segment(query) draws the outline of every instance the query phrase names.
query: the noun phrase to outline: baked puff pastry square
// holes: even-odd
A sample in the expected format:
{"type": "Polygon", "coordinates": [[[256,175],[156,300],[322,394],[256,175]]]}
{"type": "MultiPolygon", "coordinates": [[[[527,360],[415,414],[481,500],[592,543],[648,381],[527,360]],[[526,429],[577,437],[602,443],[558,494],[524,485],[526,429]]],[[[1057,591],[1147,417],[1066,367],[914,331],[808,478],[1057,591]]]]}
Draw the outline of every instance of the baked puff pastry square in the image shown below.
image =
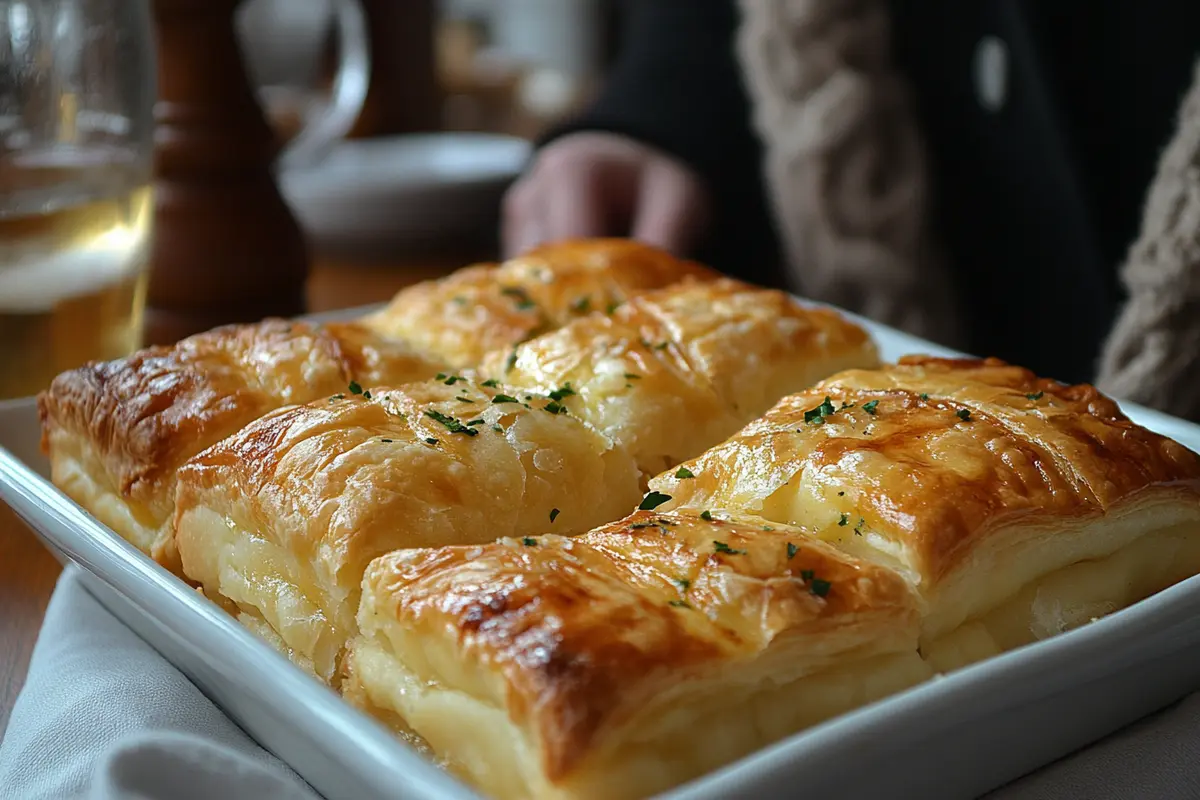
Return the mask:
{"type": "Polygon", "coordinates": [[[449,768],[496,798],[594,798],[598,800],[644,797],[696,777],[812,724],[921,682],[933,673],[917,654],[919,604],[908,583],[893,571],[839,550],[795,528],[745,518],[703,519],[692,514],[640,512],[574,539],[551,535],[507,539],[480,546],[396,551],[372,562],[366,573],[358,620],[361,632],[350,653],[348,693],[377,715],[402,717],[449,768]]]}
{"type": "Polygon", "coordinates": [[[604,312],[641,293],[682,282],[715,280],[719,275],[707,267],[679,259],[659,249],[627,239],[579,239],[544,245],[499,265],[481,265],[459,270],[446,278],[417,285],[399,293],[385,309],[364,319],[364,324],[383,335],[404,340],[456,368],[474,367],[491,351],[505,349],[594,312],[604,312]]]}
{"type": "Polygon", "coordinates": [[[495,352],[483,361],[479,372],[542,394],[566,388],[561,401],[566,409],[631,451],[647,478],[723,439],[772,406],[781,397],[844,369],[878,365],[876,347],[865,330],[833,311],[803,307],[782,292],[757,288],[729,278],[650,292],[633,299],[608,314],[594,314],[508,351],[495,352]]]}
{"type": "Polygon", "coordinates": [[[922,605],[921,651],[936,669],[946,671],[1077,626],[1132,603],[1200,571],[1200,457],[1179,444],[1130,422],[1113,402],[1088,385],[1065,386],[995,360],[948,360],[914,357],[883,369],[848,371],[784,400],[733,438],[651,482],[661,508],[722,509],[757,515],[771,523],[793,524],[853,555],[894,569],[913,585],[922,605]]]}
{"type": "Polygon", "coordinates": [[[59,375],[38,400],[44,450],[49,456],[54,484],[109,527],[168,568],[178,571],[178,558],[170,528],[176,471],[187,459],[269,411],[291,403],[301,403],[345,389],[350,380],[377,383],[405,382],[433,375],[440,367],[399,342],[387,340],[354,323],[319,326],[282,320],[268,320],[258,324],[226,326],[182,340],[171,347],[151,347],[125,359],[88,365],[59,375]]]}
{"type": "Polygon", "coordinates": [[[344,646],[353,631],[363,570],[372,559],[396,548],[480,542],[546,529],[574,535],[623,514],[641,497],[640,477],[631,459],[602,435],[568,414],[555,413],[550,398],[507,394],[513,390],[446,375],[397,389],[345,393],[274,412],[190,460],[180,471],[175,530],[184,572],[217,601],[319,678],[335,683],[344,646]]]}

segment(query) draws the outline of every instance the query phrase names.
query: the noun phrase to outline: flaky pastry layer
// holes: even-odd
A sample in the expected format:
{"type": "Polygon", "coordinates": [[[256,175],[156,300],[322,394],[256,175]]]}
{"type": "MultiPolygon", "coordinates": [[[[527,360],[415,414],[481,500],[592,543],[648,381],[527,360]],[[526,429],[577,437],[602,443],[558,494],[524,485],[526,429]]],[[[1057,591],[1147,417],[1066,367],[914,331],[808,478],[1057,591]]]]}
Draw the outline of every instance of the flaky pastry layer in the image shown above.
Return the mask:
{"type": "Polygon", "coordinates": [[[1200,457],[1177,443],[1131,423],[1110,400],[1089,386],[1064,386],[997,361],[911,358],[880,370],[849,370],[785,400],[737,435],[683,466],[696,477],[687,480],[665,472],[651,486],[671,499],[663,508],[727,509],[801,526],[847,551],[897,569],[915,585],[926,607],[923,623],[925,639],[934,639],[999,605],[1038,578],[1080,561],[1107,557],[1147,535],[1176,528],[1200,533],[1200,457]]]}
{"type": "Polygon", "coordinates": [[[726,763],[804,727],[925,679],[932,673],[917,655],[917,603],[905,581],[893,572],[843,553],[797,529],[749,520],[705,520],[693,515],[640,512],[575,539],[551,536],[504,540],[481,546],[398,551],[374,561],[367,571],[349,682],[355,697],[372,709],[400,715],[457,772],[496,797],[620,798],[646,796],[726,763]]]}
{"type": "Polygon", "coordinates": [[[281,638],[289,655],[327,681],[335,679],[345,643],[352,636],[362,574],[370,560],[395,548],[481,542],[538,529],[576,534],[624,513],[641,496],[640,476],[633,462],[606,438],[570,415],[549,412],[550,398],[504,394],[518,390],[481,385],[454,375],[391,390],[367,390],[361,395],[339,395],[272,413],[189,461],[180,471],[175,530],[184,572],[217,601],[263,619],[281,638]]]}

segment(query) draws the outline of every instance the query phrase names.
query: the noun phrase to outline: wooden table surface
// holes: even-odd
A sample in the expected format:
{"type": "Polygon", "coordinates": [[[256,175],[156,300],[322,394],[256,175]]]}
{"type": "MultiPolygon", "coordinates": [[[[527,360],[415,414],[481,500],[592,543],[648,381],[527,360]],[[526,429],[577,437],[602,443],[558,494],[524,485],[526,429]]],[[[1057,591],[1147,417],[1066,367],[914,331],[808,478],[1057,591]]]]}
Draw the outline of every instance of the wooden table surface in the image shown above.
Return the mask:
{"type": "MultiPolygon", "coordinates": [[[[10,508],[0,501],[0,737],[6,727],[13,703],[23,683],[30,657],[45,610],[60,570],[58,563],[10,508]]],[[[468,257],[441,255],[422,259],[419,264],[389,264],[376,266],[319,264],[313,269],[308,286],[310,309],[314,312],[357,306],[386,300],[406,285],[443,274],[472,260],[468,257]]]]}

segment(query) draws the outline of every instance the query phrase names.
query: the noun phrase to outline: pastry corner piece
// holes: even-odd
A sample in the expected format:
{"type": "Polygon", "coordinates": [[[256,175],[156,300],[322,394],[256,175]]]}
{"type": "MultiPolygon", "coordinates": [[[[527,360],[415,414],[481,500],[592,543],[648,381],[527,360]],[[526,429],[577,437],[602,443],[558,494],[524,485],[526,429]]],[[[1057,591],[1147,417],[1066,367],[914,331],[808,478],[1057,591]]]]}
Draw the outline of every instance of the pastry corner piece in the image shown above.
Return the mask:
{"type": "Polygon", "coordinates": [[[663,500],[662,508],[728,509],[802,527],[845,552],[893,568],[912,583],[922,603],[922,653],[938,670],[950,670],[1078,626],[1125,607],[1200,572],[1200,457],[1180,444],[1131,422],[1114,402],[1089,385],[1066,386],[995,360],[960,360],[912,357],[882,369],[846,371],[777,404],[768,414],[673,473],[662,474],[650,484],[663,500]]]}
{"type": "Polygon", "coordinates": [[[365,575],[347,694],[381,718],[404,719],[453,771],[498,798],[632,798],[650,795],[706,773],[798,730],[923,681],[932,673],[917,654],[918,608],[908,584],[893,572],[813,539],[798,529],[739,518],[705,519],[692,514],[639,512],[575,539],[547,535],[504,540],[479,546],[397,551],[373,561],[365,575]]]}
{"type": "Polygon", "coordinates": [[[60,374],[38,399],[43,449],[48,455],[55,484],[113,530],[171,570],[179,567],[170,531],[176,470],[190,457],[273,409],[346,389],[349,381],[409,380],[433,374],[439,368],[400,343],[385,341],[357,324],[314,325],[271,318],[258,324],[225,326],[181,340],[174,345],[152,347],[120,360],[94,363],[60,374]]]}

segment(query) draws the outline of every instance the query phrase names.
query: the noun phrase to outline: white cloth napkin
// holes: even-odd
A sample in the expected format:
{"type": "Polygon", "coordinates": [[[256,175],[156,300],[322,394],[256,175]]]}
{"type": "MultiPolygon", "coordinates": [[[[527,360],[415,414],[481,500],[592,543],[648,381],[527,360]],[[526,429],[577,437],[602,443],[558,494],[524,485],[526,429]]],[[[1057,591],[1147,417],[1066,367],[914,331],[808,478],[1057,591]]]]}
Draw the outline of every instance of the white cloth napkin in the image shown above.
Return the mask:
{"type": "MultiPolygon", "coordinates": [[[[59,581],[34,652],[27,682],[16,704],[0,752],[0,798],[7,800],[184,800],[218,798],[225,800],[319,800],[318,796],[286,766],[255,744],[179,672],[99,605],[79,583],[76,571],[69,567],[59,581]]],[[[1200,798],[1200,696],[1193,696],[1082,751],[987,795],[988,800],[1127,800],[1131,798],[1200,798]]]]}

